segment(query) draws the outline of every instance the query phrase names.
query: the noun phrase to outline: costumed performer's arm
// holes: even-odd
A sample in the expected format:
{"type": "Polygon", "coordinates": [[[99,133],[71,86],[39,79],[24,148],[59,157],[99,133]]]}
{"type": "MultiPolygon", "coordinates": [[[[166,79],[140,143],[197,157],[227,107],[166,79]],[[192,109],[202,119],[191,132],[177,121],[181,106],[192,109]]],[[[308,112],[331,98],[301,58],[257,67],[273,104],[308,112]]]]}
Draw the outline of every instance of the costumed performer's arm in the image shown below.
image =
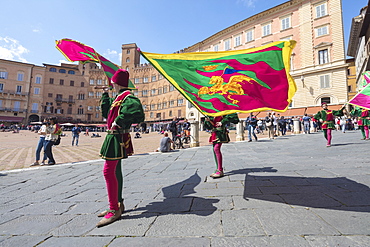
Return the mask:
{"type": "Polygon", "coordinates": [[[203,126],[204,128],[208,130],[212,130],[215,126],[213,124],[213,119],[215,118],[206,116],[203,126]]]}
{"type": "Polygon", "coordinates": [[[318,112],[314,115],[314,119],[321,121],[320,120],[322,121],[323,120],[322,117],[323,119],[321,111],[320,111],[318,112]]]}
{"type": "Polygon", "coordinates": [[[102,116],[107,119],[113,99],[109,97],[109,93],[108,92],[104,92],[102,95],[100,102],[100,103],[101,108],[102,116]]]}
{"type": "Polygon", "coordinates": [[[342,108],[338,110],[334,110],[332,111],[334,116],[343,116],[344,114],[343,110],[344,111],[345,110],[345,106],[344,104],[342,108]]]}

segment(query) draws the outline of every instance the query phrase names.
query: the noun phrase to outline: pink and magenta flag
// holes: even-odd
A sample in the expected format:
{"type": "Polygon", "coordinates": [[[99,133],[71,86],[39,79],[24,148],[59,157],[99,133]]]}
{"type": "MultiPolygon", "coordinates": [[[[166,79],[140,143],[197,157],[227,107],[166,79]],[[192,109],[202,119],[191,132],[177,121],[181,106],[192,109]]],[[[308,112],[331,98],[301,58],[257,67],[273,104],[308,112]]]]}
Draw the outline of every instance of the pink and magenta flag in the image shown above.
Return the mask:
{"type": "Polygon", "coordinates": [[[190,102],[204,115],[213,116],[219,116],[234,113],[244,113],[271,110],[281,112],[286,111],[296,91],[296,85],[290,73],[290,60],[293,48],[295,47],[296,42],[292,40],[276,42],[257,48],[242,50],[238,50],[219,52],[205,52],[162,54],[149,53],[140,51],[143,56],[190,102]]]}
{"type": "MultiPolygon", "coordinates": [[[[104,57],[97,53],[94,48],[91,47],[77,41],[70,39],[64,38],[66,39],[57,40],[56,45],[57,49],[71,62],[79,61],[83,63],[87,63],[91,62],[96,63],[100,63],[104,72],[108,79],[109,87],[112,88],[111,79],[114,74],[120,67],[104,57]]],[[[129,79],[129,89],[136,89],[133,83],[129,79]]]]}
{"type": "Polygon", "coordinates": [[[358,107],[370,110],[370,83],[368,83],[364,88],[351,99],[348,103],[358,107]]]}

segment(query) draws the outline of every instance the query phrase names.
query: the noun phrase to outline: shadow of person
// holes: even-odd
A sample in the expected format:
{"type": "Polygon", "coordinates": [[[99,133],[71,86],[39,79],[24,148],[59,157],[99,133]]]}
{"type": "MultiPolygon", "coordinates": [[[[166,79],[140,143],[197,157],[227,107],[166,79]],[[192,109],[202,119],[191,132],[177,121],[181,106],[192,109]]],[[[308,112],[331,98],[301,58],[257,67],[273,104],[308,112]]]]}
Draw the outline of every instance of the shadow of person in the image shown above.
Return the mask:
{"type": "Polygon", "coordinates": [[[298,206],[317,208],[322,208],[347,211],[370,212],[370,187],[344,177],[325,178],[319,177],[309,177],[273,176],[266,174],[251,175],[250,173],[259,173],[276,172],[277,170],[267,167],[265,168],[260,168],[242,169],[228,172],[224,175],[232,176],[236,174],[245,174],[243,199],[247,200],[252,199],[262,200],[298,206]]]}
{"type": "Polygon", "coordinates": [[[159,215],[174,214],[193,214],[201,216],[205,216],[213,214],[217,209],[213,204],[219,202],[219,199],[209,199],[193,196],[189,196],[187,195],[196,193],[195,187],[200,184],[201,180],[200,176],[196,172],[195,174],[184,180],[172,185],[162,188],[162,194],[164,198],[162,201],[157,201],[151,202],[144,207],[139,207],[135,209],[125,212],[141,212],[141,215],[124,215],[123,218],[130,218],[151,217],[154,213],[154,215],[161,214],[159,215]]]}

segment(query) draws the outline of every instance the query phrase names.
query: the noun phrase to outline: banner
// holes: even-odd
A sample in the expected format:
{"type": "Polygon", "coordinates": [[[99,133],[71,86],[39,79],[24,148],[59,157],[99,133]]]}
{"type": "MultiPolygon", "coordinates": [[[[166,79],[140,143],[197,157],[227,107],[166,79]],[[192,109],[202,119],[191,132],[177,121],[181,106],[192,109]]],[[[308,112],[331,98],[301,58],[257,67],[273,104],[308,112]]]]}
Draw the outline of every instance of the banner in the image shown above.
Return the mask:
{"type": "Polygon", "coordinates": [[[258,48],[218,52],[205,52],[162,54],[149,53],[140,51],[143,56],[188,100],[202,113],[209,116],[219,116],[238,112],[243,113],[271,110],[279,112],[286,111],[296,91],[296,85],[293,79],[289,73],[290,69],[290,60],[292,51],[296,43],[294,40],[284,41],[274,42],[258,48]]]}

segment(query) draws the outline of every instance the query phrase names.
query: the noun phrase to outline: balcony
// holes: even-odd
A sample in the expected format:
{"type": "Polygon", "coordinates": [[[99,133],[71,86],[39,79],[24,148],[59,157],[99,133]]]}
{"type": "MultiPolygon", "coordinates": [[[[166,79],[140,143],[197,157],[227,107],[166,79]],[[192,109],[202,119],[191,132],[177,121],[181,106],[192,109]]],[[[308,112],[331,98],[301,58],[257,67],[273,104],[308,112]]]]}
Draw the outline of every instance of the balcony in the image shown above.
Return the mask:
{"type": "Polygon", "coordinates": [[[12,90],[0,90],[0,93],[3,94],[15,95],[26,96],[30,93],[26,92],[19,92],[12,90]]]}
{"type": "Polygon", "coordinates": [[[59,98],[55,98],[55,101],[59,103],[65,103],[74,104],[75,102],[75,100],[73,99],[59,98]]]}
{"type": "Polygon", "coordinates": [[[39,111],[37,110],[30,110],[30,113],[39,113],[39,111]]]}
{"type": "Polygon", "coordinates": [[[0,107],[0,111],[11,112],[16,112],[20,113],[23,112],[27,112],[27,109],[18,108],[14,108],[0,107]]]}

